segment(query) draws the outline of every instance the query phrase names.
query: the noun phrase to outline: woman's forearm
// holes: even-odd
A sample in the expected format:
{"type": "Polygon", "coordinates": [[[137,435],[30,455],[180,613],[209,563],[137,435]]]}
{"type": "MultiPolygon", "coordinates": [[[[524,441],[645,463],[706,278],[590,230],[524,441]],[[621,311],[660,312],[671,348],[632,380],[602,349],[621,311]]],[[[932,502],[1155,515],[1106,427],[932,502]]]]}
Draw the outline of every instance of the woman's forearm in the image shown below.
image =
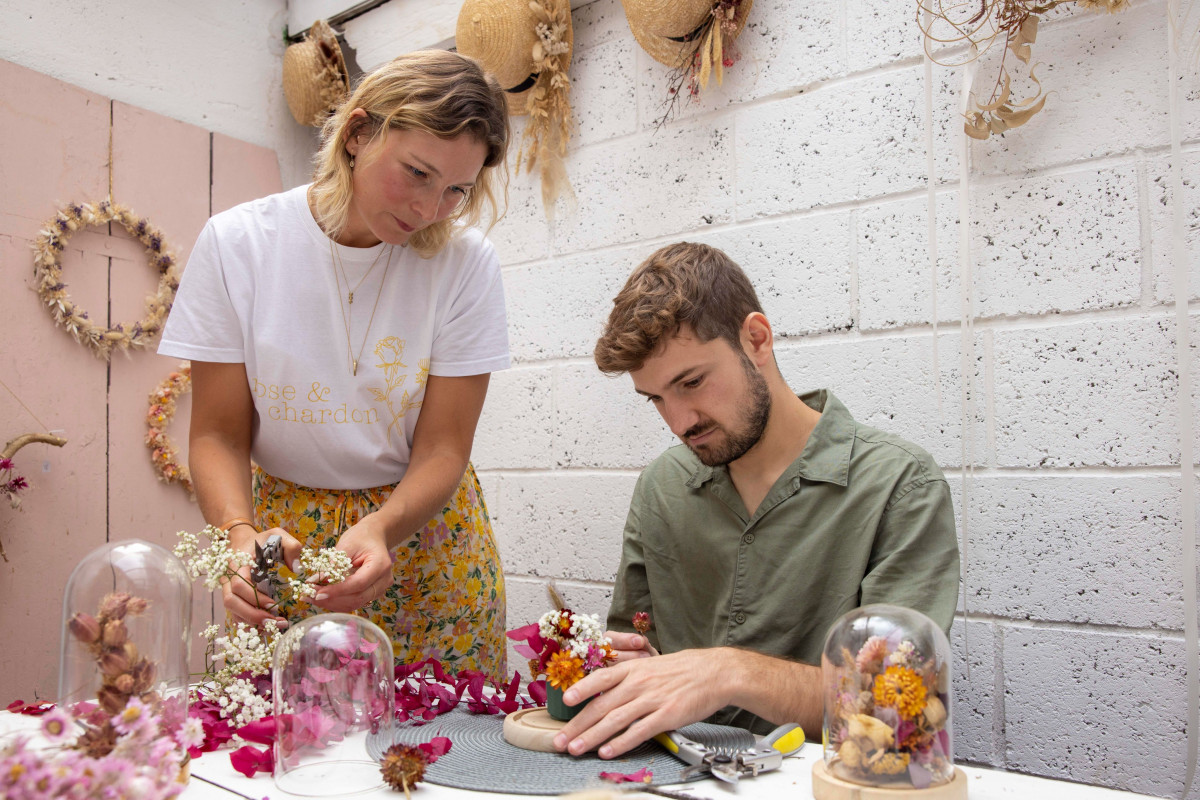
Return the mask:
{"type": "Polygon", "coordinates": [[[192,437],[189,443],[189,464],[199,506],[206,522],[213,525],[220,525],[234,519],[253,519],[253,504],[251,495],[249,475],[249,453],[214,435],[192,437]]]}
{"type": "Polygon", "coordinates": [[[388,550],[393,550],[401,546],[444,509],[460,483],[468,462],[468,454],[442,450],[427,455],[410,463],[404,477],[381,508],[374,513],[385,526],[388,550]]]}
{"type": "MultiPolygon", "coordinates": [[[[253,402],[248,387],[244,365],[192,361],[193,401],[189,439],[189,464],[201,512],[208,523],[219,526],[236,518],[253,519],[253,505],[250,484],[250,460],[253,402]]],[[[241,532],[249,532],[249,527],[241,526],[241,532]]]]}

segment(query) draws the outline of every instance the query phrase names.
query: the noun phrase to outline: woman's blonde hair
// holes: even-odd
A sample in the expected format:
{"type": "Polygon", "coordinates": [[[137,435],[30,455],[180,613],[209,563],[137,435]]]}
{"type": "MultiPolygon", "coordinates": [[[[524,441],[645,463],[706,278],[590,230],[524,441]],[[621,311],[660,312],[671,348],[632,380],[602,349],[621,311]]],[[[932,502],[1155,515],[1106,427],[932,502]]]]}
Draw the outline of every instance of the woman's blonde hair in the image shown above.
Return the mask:
{"type": "Polygon", "coordinates": [[[480,222],[485,205],[490,209],[489,228],[503,216],[507,200],[507,151],[510,133],[505,95],[499,84],[472,59],[449,51],[429,50],[403,54],[364,77],[350,96],[324,123],[310,192],[317,221],[328,235],[337,238],[347,223],[352,192],[352,173],[345,145],[348,136],[366,134],[373,140],[386,129],[420,130],[447,140],[467,133],[486,146],[487,154],[474,187],[455,214],[413,234],[409,243],[421,256],[430,257],[442,249],[452,236],[457,222],[472,226],[480,222]],[[359,107],[368,113],[365,119],[351,115],[359,107]]]}

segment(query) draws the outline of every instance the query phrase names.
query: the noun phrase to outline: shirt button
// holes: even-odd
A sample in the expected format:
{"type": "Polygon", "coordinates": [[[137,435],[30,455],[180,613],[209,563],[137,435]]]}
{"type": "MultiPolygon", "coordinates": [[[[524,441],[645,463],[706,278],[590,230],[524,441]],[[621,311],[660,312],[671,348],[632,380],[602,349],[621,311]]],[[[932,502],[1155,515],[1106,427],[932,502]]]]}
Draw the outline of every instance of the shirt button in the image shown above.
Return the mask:
{"type": "Polygon", "coordinates": [[[746,618],[746,614],[742,612],[738,612],[734,614],[734,619],[736,623],[741,624],[745,622],[746,618]]]}
{"type": "Polygon", "coordinates": [[[750,544],[754,542],[755,537],[753,533],[746,533],[743,537],[743,542],[746,544],[750,544]]]}

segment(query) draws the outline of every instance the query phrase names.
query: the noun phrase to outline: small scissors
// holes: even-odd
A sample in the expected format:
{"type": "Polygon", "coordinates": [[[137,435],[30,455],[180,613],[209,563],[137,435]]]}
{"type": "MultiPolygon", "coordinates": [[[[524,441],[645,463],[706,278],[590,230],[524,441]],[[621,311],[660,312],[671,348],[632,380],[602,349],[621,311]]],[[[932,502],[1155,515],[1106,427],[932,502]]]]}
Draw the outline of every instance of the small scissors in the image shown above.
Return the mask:
{"type": "Polygon", "coordinates": [[[279,534],[269,536],[264,547],[255,541],[255,562],[251,572],[251,578],[257,590],[271,599],[276,599],[277,595],[272,571],[274,566],[279,563],[283,555],[282,538],[279,534]]]}

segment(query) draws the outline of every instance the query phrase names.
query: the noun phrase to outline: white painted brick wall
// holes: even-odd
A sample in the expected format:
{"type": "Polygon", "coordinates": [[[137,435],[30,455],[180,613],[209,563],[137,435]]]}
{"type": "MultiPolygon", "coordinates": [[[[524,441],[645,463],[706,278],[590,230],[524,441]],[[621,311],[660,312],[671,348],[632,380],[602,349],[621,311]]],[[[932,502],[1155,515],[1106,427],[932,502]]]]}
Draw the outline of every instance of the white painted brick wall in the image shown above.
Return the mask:
{"type": "MultiPolygon", "coordinates": [[[[474,450],[507,571],[510,627],[533,621],[548,608],[544,585],[553,578],[573,608],[605,615],[627,502],[639,469],[676,440],[625,378],[605,379],[590,361],[595,339],[628,272],[657,246],[680,240],[703,241],[726,250],[754,280],[775,331],[780,368],[796,390],[830,386],[861,422],[905,436],[930,451],[946,472],[960,517],[966,499],[965,589],[951,637],[956,665],[955,746],[961,760],[1168,796],[1177,795],[1182,782],[1184,682],[1177,383],[1169,216],[1165,5],[1153,0],[1111,17],[1067,7],[1041,27],[1034,53],[1051,99],[1025,128],[970,146],[970,236],[976,284],[970,414],[964,431],[958,251],[960,69],[935,67],[938,268],[936,389],[926,221],[923,66],[913,4],[848,0],[756,0],[735,67],[661,130],[654,130],[669,75],[632,42],[619,0],[597,0],[576,10],[572,91],[579,125],[567,163],[578,205],[559,204],[556,222],[545,222],[535,178],[514,177],[510,214],[491,234],[503,259],[515,368],[494,377],[474,450]],[[963,483],[963,436],[972,472],[963,483]]],[[[1200,92],[1184,108],[1186,203],[1192,299],[1200,298],[1200,92]]],[[[1200,340],[1200,309],[1193,307],[1192,341],[1200,340]]],[[[989,88],[986,63],[975,80],[977,92],[989,88]]]]}
{"type": "Polygon", "coordinates": [[[1168,797],[1178,797],[1183,783],[1185,746],[1179,732],[1184,729],[1184,651],[1181,641],[1137,634],[1014,627],[1004,630],[1002,652],[1004,675],[1007,767],[1025,772],[1061,775],[1075,780],[1168,797]]]}

